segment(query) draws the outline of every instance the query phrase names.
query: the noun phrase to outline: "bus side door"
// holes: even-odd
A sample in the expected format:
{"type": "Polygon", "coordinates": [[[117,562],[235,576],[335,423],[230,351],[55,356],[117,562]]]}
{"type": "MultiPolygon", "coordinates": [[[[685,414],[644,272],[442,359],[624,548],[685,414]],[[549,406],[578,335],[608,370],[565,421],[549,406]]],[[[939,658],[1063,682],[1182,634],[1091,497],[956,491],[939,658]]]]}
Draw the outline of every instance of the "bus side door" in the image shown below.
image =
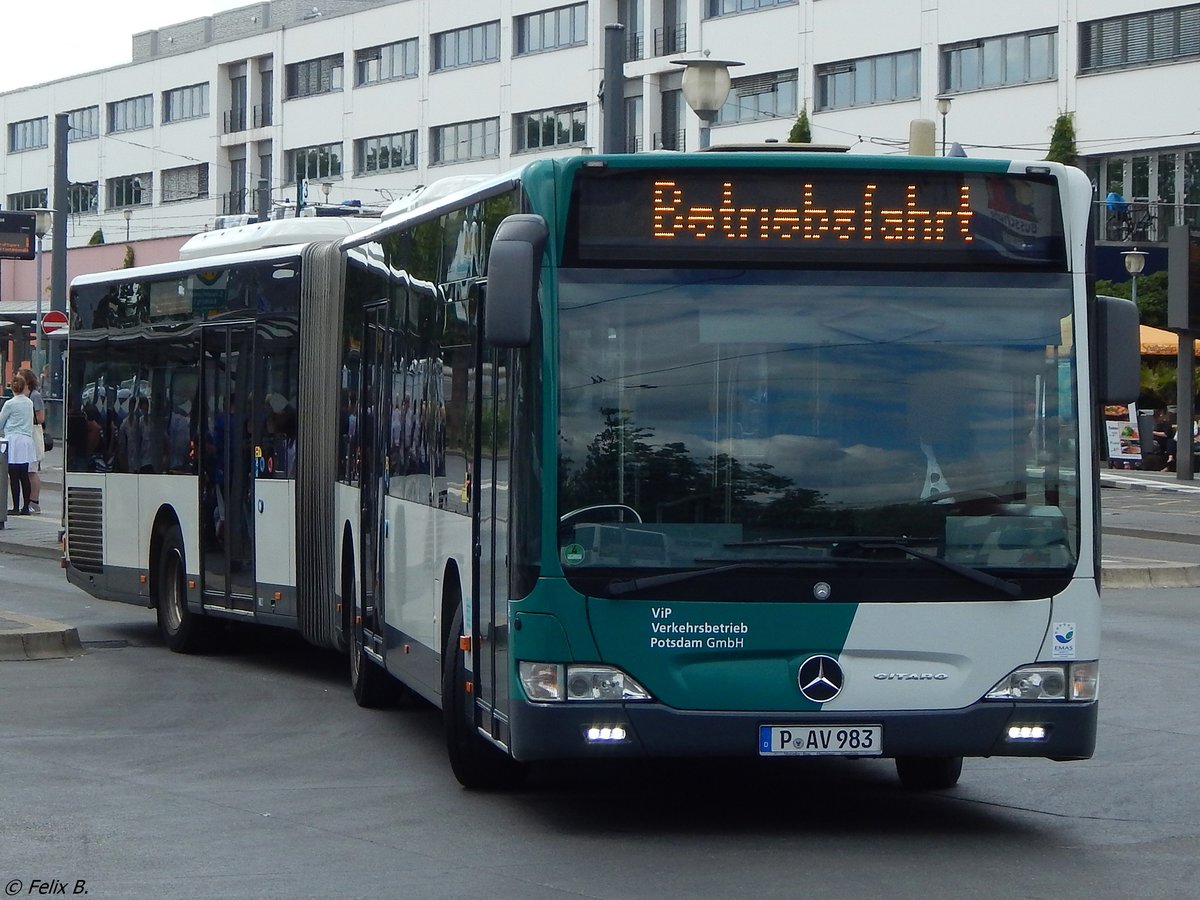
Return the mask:
{"type": "Polygon", "coordinates": [[[479,727],[499,742],[509,745],[509,629],[508,613],[509,591],[509,483],[511,464],[511,436],[508,418],[510,413],[508,367],[511,351],[483,348],[480,376],[479,502],[476,573],[478,577],[475,632],[479,637],[475,662],[479,727]]]}
{"type": "Polygon", "coordinates": [[[253,613],[255,586],[253,507],[254,335],[253,321],[204,326],[202,333],[201,396],[204,428],[203,451],[200,461],[201,508],[202,514],[201,542],[204,605],[220,609],[253,613]]]}

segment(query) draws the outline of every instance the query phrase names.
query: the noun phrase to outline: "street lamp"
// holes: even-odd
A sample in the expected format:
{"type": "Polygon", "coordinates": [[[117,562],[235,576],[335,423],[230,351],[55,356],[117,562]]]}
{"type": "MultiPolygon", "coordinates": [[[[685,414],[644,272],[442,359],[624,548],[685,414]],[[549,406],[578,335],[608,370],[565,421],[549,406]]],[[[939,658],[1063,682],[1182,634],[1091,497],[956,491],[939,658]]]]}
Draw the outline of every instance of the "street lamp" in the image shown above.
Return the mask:
{"type": "Polygon", "coordinates": [[[35,327],[36,338],[33,370],[40,374],[44,356],[44,334],[42,324],[43,280],[42,271],[42,248],[44,235],[52,228],[53,210],[46,208],[35,208],[27,211],[35,213],[35,234],[36,238],[35,257],[36,298],[35,327]]]}
{"type": "Polygon", "coordinates": [[[1131,275],[1131,298],[1136,307],[1137,299],[1137,276],[1142,273],[1148,253],[1135,249],[1121,253],[1126,270],[1131,275]]]}
{"type": "Polygon", "coordinates": [[[951,107],[951,98],[942,96],[937,98],[937,110],[942,118],[942,156],[946,157],[946,119],[951,107]]]}
{"type": "Polygon", "coordinates": [[[123,215],[126,226],[126,241],[129,242],[130,238],[130,223],[133,212],[131,208],[127,207],[123,209],[123,215]]]}
{"type": "Polygon", "coordinates": [[[700,150],[710,146],[710,129],[729,94],[731,85],[728,67],[745,65],[738,61],[710,59],[708,55],[710,51],[706,51],[703,58],[670,60],[671,64],[685,67],[682,80],[682,90],[685,101],[701,120],[700,139],[700,150]]]}
{"type": "Polygon", "coordinates": [[[321,183],[321,188],[324,198],[325,205],[329,203],[329,197],[333,184],[330,182],[326,181],[321,183]]]}

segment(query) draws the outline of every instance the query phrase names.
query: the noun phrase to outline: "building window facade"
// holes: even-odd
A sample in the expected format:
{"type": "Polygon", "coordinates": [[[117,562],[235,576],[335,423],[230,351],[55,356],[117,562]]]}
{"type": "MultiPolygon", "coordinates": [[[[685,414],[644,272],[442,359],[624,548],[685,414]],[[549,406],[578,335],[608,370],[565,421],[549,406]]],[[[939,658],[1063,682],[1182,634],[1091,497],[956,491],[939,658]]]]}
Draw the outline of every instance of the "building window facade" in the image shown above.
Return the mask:
{"type": "Polygon", "coordinates": [[[162,120],[164,124],[179,121],[204,117],[209,114],[209,87],[208,82],[170,90],[163,93],[162,120]]]}
{"type": "Polygon", "coordinates": [[[67,114],[68,129],[67,136],[67,143],[98,138],[100,133],[99,116],[99,106],[93,106],[70,111],[67,114]]]}
{"type": "Polygon", "coordinates": [[[337,54],[324,57],[291,64],[286,67],[286,99],[295,99],[343,90],[343,55],[337,54]]]}
{"type": "Polygon", "coordinates": [[[68,200],[70,213],[75,214],[97,213],[99,200],[98,181],[83,183],[71,183],[68,188],[68,200]]]}
{"type": "Polygon", "coordinates": [[[287,151],[287,170],[294,180],[302,179],[319,180],[341,177],[343,173],[342,160],[342,143],[336,142],[322,145],[308,146],[287,151]]]}
{"type": "Polygon", "coordinates": [[[797,114],[797,97],[798,77],[796,71],[786,71],[759,75],[733,80],[728,98],[716,117],[716,124],[728,124],[778,118],[791,118],[797,114]]]}
{"type": "Polygon", "coordinates": [[[655,143],[655,149],[682,151],[686,149],[685,114],[687,108],[681,88],[662,92],[661,100],[661,131],[655,143]]]}
{"type": "Polygon", "coordinates": [[[460,29],[439,33],[432,36],[432,72],[489,62],[499,61],[499,20],[460,29]]]}
{"type": "Polygon", "coordinates": [[[662,28],[656,29],[654,55],[659,56],[687,51],[687,39],[686,20],[687,12],[685,0],[663,0],[663,11],[662,28]]]}
{"type": "Polygon", "coordinates": [[[707,18],[713,18],[785,5],[794,5],[798,0],[705,0],[705,13],[707,18]]]}
{"type": "Polygon", "coordinates": [[[626,152],[631,153],[641,152],[644,148],[643,116],[644,108],[644,98],[639,95],[625,98],[624,105],[626,152]]]}
{"type": "Polygon", "coordinates": [[[6,209],[17,211],[31,209],[43,209],[48,207],[48,189],[40,189],[38,190],[28,191],[7,195],[6,209]]]}
{"type": "Polygon", "coordinates": [[[1051,30],[993,37],[946,46],[941,49],[940,91],[952,93],[1046,81],[1056,79],[1056,60],[1055,45],[1057,30],[1051,30]]]}
{"type": "Polygon", "coordinates": [[[1081,159],[1079,163],[1096,187],[1098,221],[1105,224],[1096,228],[1099,239],[1127,243],[1131,241],[1166,242],[1169,228],[1176,225],[1200,226],[1200,150],[1193,146],[1147,150],[1081,159]],[[1129,216],[1123,220],[1107,210],[1105,199],[1110,192],[1120,194],[1129,204],[1129,216]]]}
{"type": "Polygon", "coordinates": [[[135,175],[131,175],[108,179],[106,183],[106,204],[109,209],[133,206],[147,206],[151,204],[152,188],[152,181],[150,173],[143,173],[135,175]]]}
{"type": "Polygon", "coordinates": [[[514,24],[514,54],[519,55],[587,44],[587,7],[586,2],[516,17],[514,24]]]}
{"type": "Polygon", "coordinates": [[[48,117],[37,118],[10,123],[8,127],[8,152],[13,153],[36,149],[46,148],[48,144],[48,117]]]}
{"type": "Polygon", "coordinates": [[[1146,12],[1081,23],[1079,72],[1083,73],[1107,69],[1138,67],[1200,56],[1200,3],[1171,9],[1146,12]]]}
{"type": "Polygon", "coordinates": [[[108,116],[107,129],[109,133],[116,133],[147,128],[153,126],[153,98],[150,94],[108,103],[108,116]]]}
{"type": "Polygon", "coordinates": [[[431,128],[430,138],[431,164],[445,164],[497,157],[499,153],[499,118],[492,118],[451,124],[431,128]]]}
{"type": "Polygon", "coordinates": [[[416,77],[419,73],[418,48],[418,40],[414,38],[356,51],[355,78],[356,87],[387,81],[416,77]]]}
{"type": "Polygon", "coordinates": [[[577,104],[571,106],[540,110],[513,115],[513,126],[514,152],[554,148],[586,143],[586,104],[577,104]]]}
{"type": "Polygon", "coordinates": [[[914,99],[919,98],[919,51],[913,50],[899,53],[819,65],[815,67],[816,93],[816,110],[828,110],[914,99]]]}
{"type": "Polygon", "coordinates": [[[162,170],[160,174],[160,201],[163,203],[206,198],[208,194],[209,170],[208,163],[162,170]]]}
{"type": "Polygon", "coordinates": [[[355,174],[368,175],[383,172],[414,168],[417,164],[417,130],[361,139],[355,142],[355,174]]]}

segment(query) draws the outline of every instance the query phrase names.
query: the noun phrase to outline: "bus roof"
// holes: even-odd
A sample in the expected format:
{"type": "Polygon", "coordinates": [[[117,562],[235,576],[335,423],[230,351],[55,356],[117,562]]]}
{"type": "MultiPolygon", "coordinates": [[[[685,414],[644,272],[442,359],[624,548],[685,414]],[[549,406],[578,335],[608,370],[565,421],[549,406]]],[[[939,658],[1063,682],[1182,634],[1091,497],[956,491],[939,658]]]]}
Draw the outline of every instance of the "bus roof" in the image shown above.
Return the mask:
{"type": "Polygon", "coordinates": [[[71,281],[72,287],[84,285],[143,279],[152,279],[163,276],[171,276],[222,268],[235,263],[254,262],[267,262],[298,258],[304,250],[305,243],[295,243],[290,245],[266,247],[255,250],[225,253],[217,256],[206,256],[193,259],[167,262],[79,275],[71,281]]]}
{"type": "Polygon", "coordinates": [[[186,261],[251,250],[328,240],[337,240],[378,223],[378,218],[371,217],[330,216],[326,217],[301,217],[255,223],[200,233],[194,236],[182,245],[179,252],[179,260],[186,261]]]}

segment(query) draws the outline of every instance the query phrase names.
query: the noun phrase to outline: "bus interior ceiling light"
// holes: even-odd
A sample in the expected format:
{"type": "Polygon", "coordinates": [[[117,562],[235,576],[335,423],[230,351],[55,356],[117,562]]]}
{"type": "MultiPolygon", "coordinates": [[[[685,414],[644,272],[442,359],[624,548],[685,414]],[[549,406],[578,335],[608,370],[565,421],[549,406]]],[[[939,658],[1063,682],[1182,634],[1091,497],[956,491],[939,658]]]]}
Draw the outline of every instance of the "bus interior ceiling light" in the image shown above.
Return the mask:
{"type": "Polygon", "coordinates": [[[522,661],[519,665],[520,679],[529,699],[536,702],[581,701],[633,701],[650,699],[649,693],[631,677],[616,667],[601,665],[566,665],[551,663],[522,661]]]}

